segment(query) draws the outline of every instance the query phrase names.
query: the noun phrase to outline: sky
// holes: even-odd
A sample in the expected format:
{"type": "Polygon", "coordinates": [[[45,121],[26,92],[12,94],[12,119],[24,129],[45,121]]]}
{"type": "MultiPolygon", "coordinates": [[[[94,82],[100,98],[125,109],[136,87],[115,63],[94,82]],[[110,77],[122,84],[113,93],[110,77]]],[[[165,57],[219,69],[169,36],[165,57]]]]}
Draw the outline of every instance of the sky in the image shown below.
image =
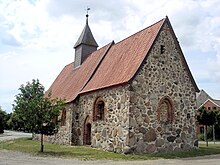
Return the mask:
{"type": "Polygon", "coordinates": [[[74,51],[73,47],[82,31],[86,22],[86,8],[90,7],[89,16],[89,25],[96,40],[100,48],[113,40],[117,42],[150,25],[168,16],[172,25],[193,76],[199,88],[204,90],[212,97],[216,99],[220,99],[220,14],[220,0],[113,0],[109,1],[97,0],[0,0],[0,105],[2,109],[8,112],[12,112],[12,105],[16,95],[19,93],[19,87],[32,79],[39,79],[40,83],[44,85],[46,91],[53,82],[64,66],[74,61],[74,51]]]}

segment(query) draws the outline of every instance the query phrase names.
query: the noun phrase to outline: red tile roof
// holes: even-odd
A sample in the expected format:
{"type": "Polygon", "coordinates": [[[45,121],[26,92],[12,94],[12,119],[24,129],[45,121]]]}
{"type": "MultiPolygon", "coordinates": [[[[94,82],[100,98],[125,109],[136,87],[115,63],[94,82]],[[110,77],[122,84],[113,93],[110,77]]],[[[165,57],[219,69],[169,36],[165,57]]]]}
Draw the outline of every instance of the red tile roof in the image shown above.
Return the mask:
{"type": "Polygon", "coordinates": [[[106,55],[104,59],[92,78],[81,92],[82,93],[99,89],[116,85],[128,82],[134,75],[140,66],[146,56],[154,41],[165,19],[164,19],[151,26],[123,40],[112,46],[108,53],[106,55]]]}
{"type": "Polygon", "coordinates": [[[51,86],[46,93],[46,95],[50,92],[52,93],[51,97],[54,98],[58,97],[66,100],[66,102],[69,102],[75,99],[79,93],[89,80],[92,75],[105,54],[109,48],[111,44],[111,43],[107,45],[98,50],[93,53],[84,61],[82,65],[76,68],[74,68],[74,63],[71,63],[65,66],[64,68],[55,80],[51,86]]]}
{"type": "Polygon", "coordinates": [[[208,98],[206,101],[201,104],[198,108],[199,109],[204,106],[207,108],[208,107],[213,107],[211,106],[215,107],[214,106],[220,107],[220,100],[217,100],[208,98]]]}
{"type": "MultiPolygon", "coordinates": [[[[153,44],[163,25],[165,21],[169,22],[168,18],[165,18],[154,24],[146,28],[123,40],[115,44],[109,44],[89,55],[87,59],[83,63],[80,67],[74,69],[73,62],[65,67],[54,82],[48,91],[52,91],[52,97],[65,98],[67,102],[73,101],[78,95],[84,93],[117,85],[126,83],[130,81],[135,75],[142,64],[153,44]]],[[[192,76],[189,70],[189,73],[196,88],[198,89],[192,76]]],[[[186,61],[185,63],[187,68],[188,68],[186,61]]]]}

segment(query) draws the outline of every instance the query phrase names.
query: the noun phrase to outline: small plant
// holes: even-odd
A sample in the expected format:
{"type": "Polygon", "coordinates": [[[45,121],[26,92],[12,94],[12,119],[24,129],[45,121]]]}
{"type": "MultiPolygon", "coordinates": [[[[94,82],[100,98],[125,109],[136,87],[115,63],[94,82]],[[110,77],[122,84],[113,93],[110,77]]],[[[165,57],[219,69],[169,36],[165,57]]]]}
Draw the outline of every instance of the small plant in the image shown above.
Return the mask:
{"type": "Polygon", "coordinates": [[[205,139],[204,138],[204,134],[202,133],[198,135],[198,140],[200,141],[204,141],[205,139]]]}

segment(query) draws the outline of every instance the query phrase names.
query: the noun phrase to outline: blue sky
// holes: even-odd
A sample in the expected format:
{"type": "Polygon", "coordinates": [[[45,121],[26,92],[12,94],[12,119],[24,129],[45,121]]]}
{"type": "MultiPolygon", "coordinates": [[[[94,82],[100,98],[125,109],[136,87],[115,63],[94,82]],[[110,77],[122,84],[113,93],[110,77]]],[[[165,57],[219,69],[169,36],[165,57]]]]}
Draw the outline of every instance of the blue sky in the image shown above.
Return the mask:
{"type": "Polygon", "coordinates": [[[195,80],[199,88],[205,90],[212,98],[220,99],[220,6],[220,0],[168,0],[113,0],[111,1],[95,0],[16,0],[6,1],[0,0],[0,107],[8,112],[12,112],[12,104],[15,96],[18,92],[20,85],[37,78],[38,78],[47,90],[56,77],[65,65],[75,60],[73,46],[77,40],[85,24],[86,6],[91,8],[90,12],[89,23],[94,36],[100,47],[114,40],[117,42],[142,29],[158,21],[166,16],[168,16],[176,34],[195,80]]]}

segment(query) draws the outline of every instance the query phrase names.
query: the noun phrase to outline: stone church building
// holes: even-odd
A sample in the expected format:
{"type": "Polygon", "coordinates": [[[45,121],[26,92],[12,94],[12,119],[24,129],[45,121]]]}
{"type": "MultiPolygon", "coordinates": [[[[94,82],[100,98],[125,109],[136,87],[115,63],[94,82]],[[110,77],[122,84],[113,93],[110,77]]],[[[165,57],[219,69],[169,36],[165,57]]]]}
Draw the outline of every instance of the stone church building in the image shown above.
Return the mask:
{"type": "Polygon", "coordinates": [[[87,14],[86,24],[78,40],[74,46],[75,52],[75,61],[65,66],[53,83],[47,92],[52,92],[52,97],[64,98],[67,104],[61,114],[62,122],[58,133],[53,136],[48,136],[44,139],[50,142],[69,145],[87,145],[109,151],[121,153],[133,153],[138,154],[145,153],[188,150],[195,148],[197,143],[195,111],[196,107],[196,94],[199,90],[193,78],[176,37],[168,17],[165,18],[142,30],[116,43],[114,41],[98,49],[98,45],[93,36],[88,23],[88,16],[87,14]]]}

